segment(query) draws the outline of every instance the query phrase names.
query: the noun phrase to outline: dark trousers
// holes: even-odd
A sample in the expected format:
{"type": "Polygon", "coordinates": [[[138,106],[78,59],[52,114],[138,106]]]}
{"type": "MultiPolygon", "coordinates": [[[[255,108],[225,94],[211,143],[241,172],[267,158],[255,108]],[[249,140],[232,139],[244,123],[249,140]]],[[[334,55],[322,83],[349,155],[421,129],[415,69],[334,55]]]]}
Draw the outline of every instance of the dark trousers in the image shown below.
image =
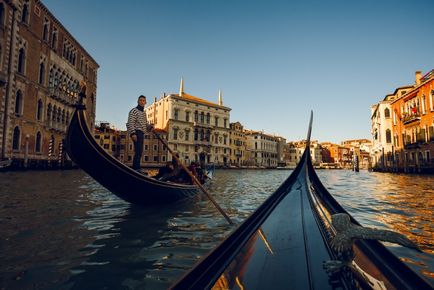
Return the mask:
{"type": "Polygon", "coordinates": [[[140,164],[143,151],[144,135],[145,134],[141,131],[136,131],[137,140],[133,142],[134,144],[134,149],[135,153],[133,159],[133,169],[139,169],[141,168],[140,164]]]}

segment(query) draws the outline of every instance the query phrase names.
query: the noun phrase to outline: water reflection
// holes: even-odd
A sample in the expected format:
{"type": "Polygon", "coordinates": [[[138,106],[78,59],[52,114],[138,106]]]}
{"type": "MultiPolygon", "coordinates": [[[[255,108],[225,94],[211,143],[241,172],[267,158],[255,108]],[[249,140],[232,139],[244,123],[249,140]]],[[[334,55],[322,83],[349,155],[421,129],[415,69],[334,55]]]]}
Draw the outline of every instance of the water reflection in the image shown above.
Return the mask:
{"type": "MultiPolygon", "coordinates": [[[[36,288],[55,289],[165,289],[233,230],[210,202],[204,196],[169,206],[149,207],[135,207],[117,198],[80,171],[22,172],[0,174],[0,261],[0,289],[32,289],[36,288]]],[[[365,226],[383,227],[404,233],[420,244],[425,253],[416,255],[413,251],[390,245],[392,250],[415,269],[434,280],[434,201],[433,176],[412,176],[338,170],[334,171],[325,170],[317,172],[324,184],[343,206],[365,226]]],[[[290,173],[290,171],[250,170],[218,170],[209,189],[211,193],[236,224],[240,223],[272,193],[290,173]]]]}

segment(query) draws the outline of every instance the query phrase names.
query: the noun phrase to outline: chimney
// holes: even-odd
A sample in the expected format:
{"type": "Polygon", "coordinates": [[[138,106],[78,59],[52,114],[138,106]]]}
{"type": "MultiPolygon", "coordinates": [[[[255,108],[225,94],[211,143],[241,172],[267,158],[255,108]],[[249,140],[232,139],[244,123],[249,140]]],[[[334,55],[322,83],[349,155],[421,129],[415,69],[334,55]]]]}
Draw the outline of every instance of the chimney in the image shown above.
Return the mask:
{"type": "Polygon", "coordinates": [[[182,97],[184,93],[184,82],[182,77],[181,79],[179,92],[179,96],[182,97]]]}
{"type": "Polygon", "coordinates": [[[415,81],[416,85],[419,85],[421,82],[422,72],[420,71],[416,71],[415,74],[415,81]]]}

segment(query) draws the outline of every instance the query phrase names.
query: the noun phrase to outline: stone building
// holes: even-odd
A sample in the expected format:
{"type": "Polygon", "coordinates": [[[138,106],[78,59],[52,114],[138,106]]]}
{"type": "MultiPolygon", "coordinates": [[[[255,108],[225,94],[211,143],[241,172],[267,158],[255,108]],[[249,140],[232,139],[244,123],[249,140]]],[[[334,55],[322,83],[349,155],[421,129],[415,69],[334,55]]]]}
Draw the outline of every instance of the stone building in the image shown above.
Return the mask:
{"type": "Polygon", "coordinates": [[[413,88],[411,85],[397,88],[394,93],[387,95],[380,103],[371,106],[371,125],[372,143],[371,158],[373,167],[387,167],[392,165],[392,156],[395,149],[392,142],[392,132],[393,128],[392,119],[392,110],[391,103],[396,99],[400,97],[413,88]]]}
{"type": "MultiPolygon", "coordinates": [[[[150,132],[145,132],[144,136],[144,140],[143,153],[141,163],[142,167],[159,167],[163,166],[168,159],[168,150],[154,134],[150,132]]],[[[132,166],[132,162],[134,154],[134,146],[132,141],[127,131],[121,131],[120,136],[120,143],[119,160],[129,166],[132,166]]],[[[167,140],[167,132],[163,130],[159,129],[154,130],[163,140],[167,140]]]]}
{"type": "Polygon", "coordinates": [[[88,122],[92,130],[95,118],[95,113],[98,64],[44,5],[37,0],[0,1],[0,140],[1,160],[12,160],[14,166],[35,167],[52,167],[63,166],[67,160],[63,147],[63,142],[69,121],[74,111],[74,105],[78,97],[77,93],[80,80],[86,81],[88,98],[86,100],[88,122]]]}
{"type": "Polygon", "coordinates": [[[245,130],[246,142],[246,149],[249,153],[250,159],[246,161],[247,165],[263,167],[277,167],[283,160],[283,145],[287,142],[282,137],[270,135],[265,133],[261,131],[245,130]]]}
{"type": "Polygon", "coordinates": [[[230,122],[230,108],[223,105],[221,92],[219,92],[218,103],[214,103],[191,95],[184,92],[184,81],[181,79],[180,89],[178,94],[163,95],[159,100],[155,99],[152,104],[145,108],[148,120],[156,126],[154,127],[167,131],[167,140],[170,148],[179,154],[181,159],[187,164],[193,161],[208,163],[213,163],[219,165],[228,165],[230,158],[230,146],[229,142],[230,122]]]}
{"type": "Polygon", "coordinates": [[[245,165],[246,155],[246,138],[242,124],[239,121],[234,123],[230,123],[230,130],[229,132],[230,136],[229,140],[230,146],[230,164],[234,166],[238,166],[239,167],[245,165]]]}
{"type": "Polygon", "coordinates": [[[122,132],[111,127],[109,123],[105,122],[101,122],[95,126],[94,134],[94,138],[99,145],[107,152],[116,158],[120,160],[120,156],[121,138],[122,132]]]}

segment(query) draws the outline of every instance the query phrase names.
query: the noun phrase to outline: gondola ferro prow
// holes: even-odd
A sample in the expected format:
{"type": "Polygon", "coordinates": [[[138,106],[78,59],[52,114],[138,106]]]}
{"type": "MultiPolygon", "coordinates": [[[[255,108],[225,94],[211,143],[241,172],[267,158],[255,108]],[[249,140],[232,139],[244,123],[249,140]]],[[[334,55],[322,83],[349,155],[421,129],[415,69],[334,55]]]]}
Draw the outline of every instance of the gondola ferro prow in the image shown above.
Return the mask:
{"type": "Polygon", "coordinates": [[[331,242],[331,247],[337,254],[339,260],[324,261],[324,267],[328,273],[334,273],[340,271],[344,265],[351,268],[354,256],[353,245],[354,241],[358,239],[367,240],[377,240],[400,244],[400,245],[417,250],[418,252],[422,252],[418,245],[403,235],[394,231],[363,227],[359,225],[352,223],[348,214],[344,213],[340,213],[332,215],[332,225],[336,232],[336,234],[331,242]]]}
{"type": "Polygon", "coordinates": [[[84,101],[84,100],[86,97],[86,91],[87,87],[86,86],[86,82],[83,80],[81,80],[80,83],[80,90],[79,95],[78,93],[79,98],[76,105],[75,104],[76,109],[85,110],[86,108],[84,101]]]}

